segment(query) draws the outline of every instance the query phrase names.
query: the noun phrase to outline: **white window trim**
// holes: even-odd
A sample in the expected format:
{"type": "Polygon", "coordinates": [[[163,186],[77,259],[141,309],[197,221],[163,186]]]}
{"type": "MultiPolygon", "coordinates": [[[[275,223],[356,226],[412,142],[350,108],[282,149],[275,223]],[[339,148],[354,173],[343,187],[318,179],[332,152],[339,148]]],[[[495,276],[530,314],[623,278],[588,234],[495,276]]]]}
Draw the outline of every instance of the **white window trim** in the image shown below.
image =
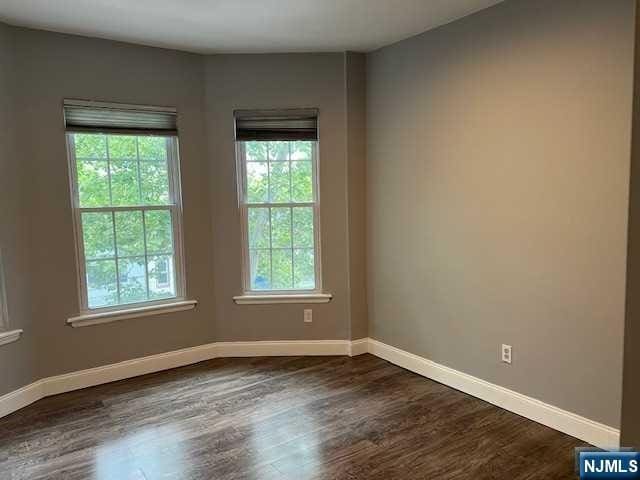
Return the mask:
{"type": "Polygon", "coordinates": [[[80,315],[71,318],[66,321],[74,326],[84,322],[84,326],[107,322],[103,321],[91,321],[94,315],[100,315],[113,321],[141,316],[132,314],[149,307],[156,314],[162,305],[169,309],[177,304],[191,304],[193,309],[197,301],[186,299],[186,279],[182,219],[183,215],[182,202],[178,136],[172,136],[166,137],[171,144],[167,151],[167,158],[171,204],[159,206],[147,206],[92,208],[81,208],[79,202],[75,149],[72,138],[73,132],[68,132],[66,136],[70,186],[74,233],[76,246],[76,262],[80,315]],[[84,243],[82,228],[81,213],[88,211],[147,211],[154,210],[167,210],[171,211],[173,231],[176,296],[156,301],[148,301],[95,308],[91,309],[88,305],[88,295],[86,281],[84,243]]]}
{"type": "Polygon", "coordinates": [[[269,203],[251,204],[246,201],[246,153],[244,141],[236,141],[236,164],[238,196],[241,223],[242,261],[242,281],[243,295],[233,297],[235,303],[240,304],[311,303],[325,303],[331,300],[331,295],[323,293],[320,215],[320,192],[319,183],[320,173],[319,168],[318,141],[314,140],[312,146],[313,204],[292,202],[282,203],[269,203]],[[269,290],[251,290],[248,230],[248,209],[252,207],[265,208],[276,206],[288,207],[303,206],[307,207],[312,206],[314,211],[314,249],[315,289],[269,290]],[[328,295],[328,300],[319,302],[302,301],[303,297],[310,299],[326,299],[328,295]],[[300,301],[290,301],[295,298],[300,301]],[[268,297],[268,301],[263,297],[268,297]]]}
{"type": "Polygon", "coordinates": [[[167,303],[160,303],[152,305],[146,305],[130,308],[121,308],[117,310],[103,312],[85,314],[67,319],[67,324],[75,328],[90,326],[114,322],[127,319],[154,316],[175,312],[190,310],[196,307],[198,301],[192,300],[175,301],[175,298],[173,302],[167,303]]]}
{"type": "Polygon", "coordinates": [[[253,305],[276,304],[314,304],[327,303],[332,300],[332,294],[314,293],[310,294],[283,294],[277,295],[273,294],[259,295],[243,295],[233,297],[235,303],[239,305],[253,305]]]}
{"type": "Polygon", "coordinates": [[[0,346],[8,344],[16,341],[20,339],[20,338],[23,333],[22,329],[13,330],[4,332],[0,332],[0,346]]]}

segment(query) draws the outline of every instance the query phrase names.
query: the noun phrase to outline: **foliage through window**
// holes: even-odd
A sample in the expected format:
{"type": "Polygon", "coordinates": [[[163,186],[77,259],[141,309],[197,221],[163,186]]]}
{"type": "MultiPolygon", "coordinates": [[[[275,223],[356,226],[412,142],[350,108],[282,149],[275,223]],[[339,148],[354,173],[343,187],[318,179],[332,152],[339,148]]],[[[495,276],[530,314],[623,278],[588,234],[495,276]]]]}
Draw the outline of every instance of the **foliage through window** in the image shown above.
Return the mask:
{"type": "Polygon", "coordinates": [[[317,230],[318,208],[316,146],[316,141],[239,141],[238,145],[241,203],[243,221],[245,264],[245,291],[311,291],[320,289],[318,270],[319,264],[317,230]]]}
{"type": "Polygon", "coordinates": [[[183,296],[181,255],[180,200],[177,152],[177,140],[174,136],[128,135],[93,133],[68,133],[68,142],[73,178],[74,204],[80,264],[83,309],[96,309],[175,298],[183,296]]]}

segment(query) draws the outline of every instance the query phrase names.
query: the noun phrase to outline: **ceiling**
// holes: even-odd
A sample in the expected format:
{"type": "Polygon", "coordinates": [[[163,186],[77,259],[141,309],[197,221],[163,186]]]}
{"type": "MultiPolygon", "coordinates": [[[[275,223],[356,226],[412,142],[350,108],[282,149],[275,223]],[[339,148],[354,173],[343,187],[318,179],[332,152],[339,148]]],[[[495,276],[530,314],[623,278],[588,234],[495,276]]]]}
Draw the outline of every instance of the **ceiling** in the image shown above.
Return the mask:
{"type": "Polygon", "coordinates": [[[0,0],[0,21],[14,25],[202,53],[241,53],[339,51],[371,51],[430,29],[498,3],[503,0],[180,0],[0,0]]]}

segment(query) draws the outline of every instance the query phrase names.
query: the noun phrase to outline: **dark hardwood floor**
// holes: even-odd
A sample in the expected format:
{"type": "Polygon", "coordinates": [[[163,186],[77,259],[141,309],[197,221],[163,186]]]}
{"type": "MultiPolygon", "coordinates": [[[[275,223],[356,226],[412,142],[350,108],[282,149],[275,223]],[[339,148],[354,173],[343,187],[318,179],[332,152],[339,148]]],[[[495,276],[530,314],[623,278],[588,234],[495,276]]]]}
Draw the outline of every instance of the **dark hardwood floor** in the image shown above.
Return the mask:
{"type": "Polygon", "coordinates": [[[482,401],[412,373],[370,355],[355,357],[297,357],[220,359],[48,398],[0,420],[0,479],[80,479],[113,480],[199,479],[214,480],[240,479],[283,480],[328,479],[509,479],[573,479],[573,448],[584,443],[482,401]]]}

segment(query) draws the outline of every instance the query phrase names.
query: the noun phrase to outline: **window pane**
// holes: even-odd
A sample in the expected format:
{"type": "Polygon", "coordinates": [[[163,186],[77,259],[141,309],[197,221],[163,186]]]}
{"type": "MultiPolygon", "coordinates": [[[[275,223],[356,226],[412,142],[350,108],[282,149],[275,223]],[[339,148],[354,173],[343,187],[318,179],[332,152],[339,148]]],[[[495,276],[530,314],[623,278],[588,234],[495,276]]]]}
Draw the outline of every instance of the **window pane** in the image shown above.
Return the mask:
{"type": "Polygon", "coordinates": [[[144,257],[138,257],[136,258],[118,259],[118,266],[120,285],[120,303],[132,303],[147,300],[146,275],[145,261],[144,257]]]}
{"type": "Polygon", "coordinates": [[[308,161],[296,161],[291,163],[292,193],[293,202],[313,202],[312,162],[308,161]]]}
{"type": "Polygon", "coordinates": [[[93,308],[115,305],[118,301],[117,294],[116,267],[115,260],[100,260],[96,261],[88,261],[86,264],[86,270],[88,301],[88,307],[93,308]]]}
{"type": "Polygon", "coordinates": [[[102,134],[75,134],[74,136],[75,152],[76,158],[91,159],[107,159],[106,144],[106,136],[102,134]]]}
{"type": "Polygon", "coordinates": [[[138,162],[135,160],[111,160],[111,184],[112,204],[116,206],[131,206],[140,204],[140,194],[138,178],[138,162]]]}
{"type": "MultiPolygon", "coordinates": [[[[77,186],[80,208],[95,209],[99,206],[103,211],[82,211],[80,216],[86,277],[87,305],[91,309],[172,297],[180,290],[176,277],[176,259],[174,253],[174,233],[173,216],[169,206],[159,210],[114,211],[110,207],[136,207],[140,205],[163,206],[173,201],[170,180],[172,176],[169,148],[174,148],[177,143],[166,137],[78,133],[70,134],[77,174],[77,186]]],[[[265,164],[264,197],[268,198],[268,169],[265,164]]],[[[268,158],[266,144],[264,144],[264,160],[268,158]]],[[[176,193],[179,202],[179,189],[176,193]]]]}
{"type": "Polygon", "coordinates": [[[291,197],[290,190],[289,162],[275,162],[269,164],[270,174],[270,201],[276,203],[290,202],[291,197]]]}
{"type": "Polygon", "coordinates": [[[267,204],[259,208],[251,207],[247,209],[248,221],[249,289],[254,290],[286,290],[290,289],[311,290],[316,288],[315,268],[314,197],[314,141],[251,141],[242,143],[245,156],[246,184],[246,202],[267,204]],[[293,206],[294,203],[306,203],[310,206],[293,206]],[[268,204],[286,204],[278,206],[268,204]]]}
{"type": "Polygon", "coordinates": [[[274,161],[285,161],[289,159],[289,143],[285,141],[275,141],[273,142],[269,142],[268,147],[269,160],[274,161]]]}
{"type": "Polygon", "coordinates": [[[293,287],[292,264],[292,251],[288,249],[279,250],[277,249],[272,252],[273,283],[272,288],[275,289],[290,289],[293,287]]]}
{"type": "Polygon", "coordinates": [[[110,135],[108,137],[109,157],[112,159],[137,159],[137,153],[136,136],[128,136],[110,135]]]}
{"type": "Polygon", "coordinates": [[[78,188],[80,204],[81,207],[97,207],[110,205],[108,169],[107,161],[90,161],[78,160],[77,164],[78,188]]]}
{"type": "Polygon", "coordinates": [[[246,164],[247,180],[247,201],[250,203],[263,203],[267,201],[268,197],[268,164],[265,162],[251,162],[246,164]]]}
{"type": "Polygon", "coordinates": [[[140,162],[140,170],[142,194],[142,203],[146,205],[166,205],[170,202],[168,169],[166,161],[150,161],[146,160],[140,162]]]}
{"type": "Polygon", "coordinates": [[[271,235],[272,233],[271,244],[272,248],[291,248],[291,209],[288,207],[271,208],[271,235]]]}
{"type": "Polygon", "coordinates": [[[313,211],[313,207],[297,207],[293,209],[293,247],[309,247],[313,248],[314,244],[314,232],[313,211]]]}
{"type": "Polygon", "coordinates": [[[85,258],[89,260],[110,257],[115,257],[113,232],[112,213],[82,213],[82,226],[85,258]]]}
{"type": "Polygon", "coordinates": [[[246,157],[247,161],[265,161],[268,159],[267,152],[267,142],[250,141],[245,143],[245,147],[246,157]]]}
{"type": "Polygon", "coordinates": [[[153,160],[166,162],[167,158],[167,138],[163,137],[140,136],[138,139],[138,146],[139,156],[141,160],[153,160]]]}
{"type": "Polygon", "coordinates": [[[142,212],[138,211],[130,212],[115,212],[116,228],[116,242],[118,257],[144,255],[144,239],[142,219],[142,212]]]}
{"type": "Polygon", "coordinates": [[[304,141],[297,141],[291,143],[291,160],[312,160],[312,142],[304,141]]]}
{"type": "Polygon", "coordinates": [[[173,256],[167,255],[161,256],[150,256],[148,261],[149,281],[149,293],[150,299],[158,299],[172,297],[176,295],[174,265],[173,256]]]}
{"type": "Polygon", "coordinates": [[[250,208],[248,211],[248,232],[249,248],[269,248],[270,244],[269,208],[250,208]]]}
{"type": "Polygon", "coordinates": [[[301,289],[311,289],[315,288],[314,249],[294,249],[294,288],[301,289]]]}
{"type": "Polygon", "coordinates": [[[266,290],[271,288],[271,269],[270,250],[263,250],[249,249],[250,272],[251,276],[250,281],[252,290],[266,290]]]}
{"type": "Polygon", "coordinates": [[[163,210],[157,210],[155,211],[149,211],[145,212],[145,222],[147,249],[147,254],[168,253],[173,253],[172,223],[171,212],[163,210]]]}

